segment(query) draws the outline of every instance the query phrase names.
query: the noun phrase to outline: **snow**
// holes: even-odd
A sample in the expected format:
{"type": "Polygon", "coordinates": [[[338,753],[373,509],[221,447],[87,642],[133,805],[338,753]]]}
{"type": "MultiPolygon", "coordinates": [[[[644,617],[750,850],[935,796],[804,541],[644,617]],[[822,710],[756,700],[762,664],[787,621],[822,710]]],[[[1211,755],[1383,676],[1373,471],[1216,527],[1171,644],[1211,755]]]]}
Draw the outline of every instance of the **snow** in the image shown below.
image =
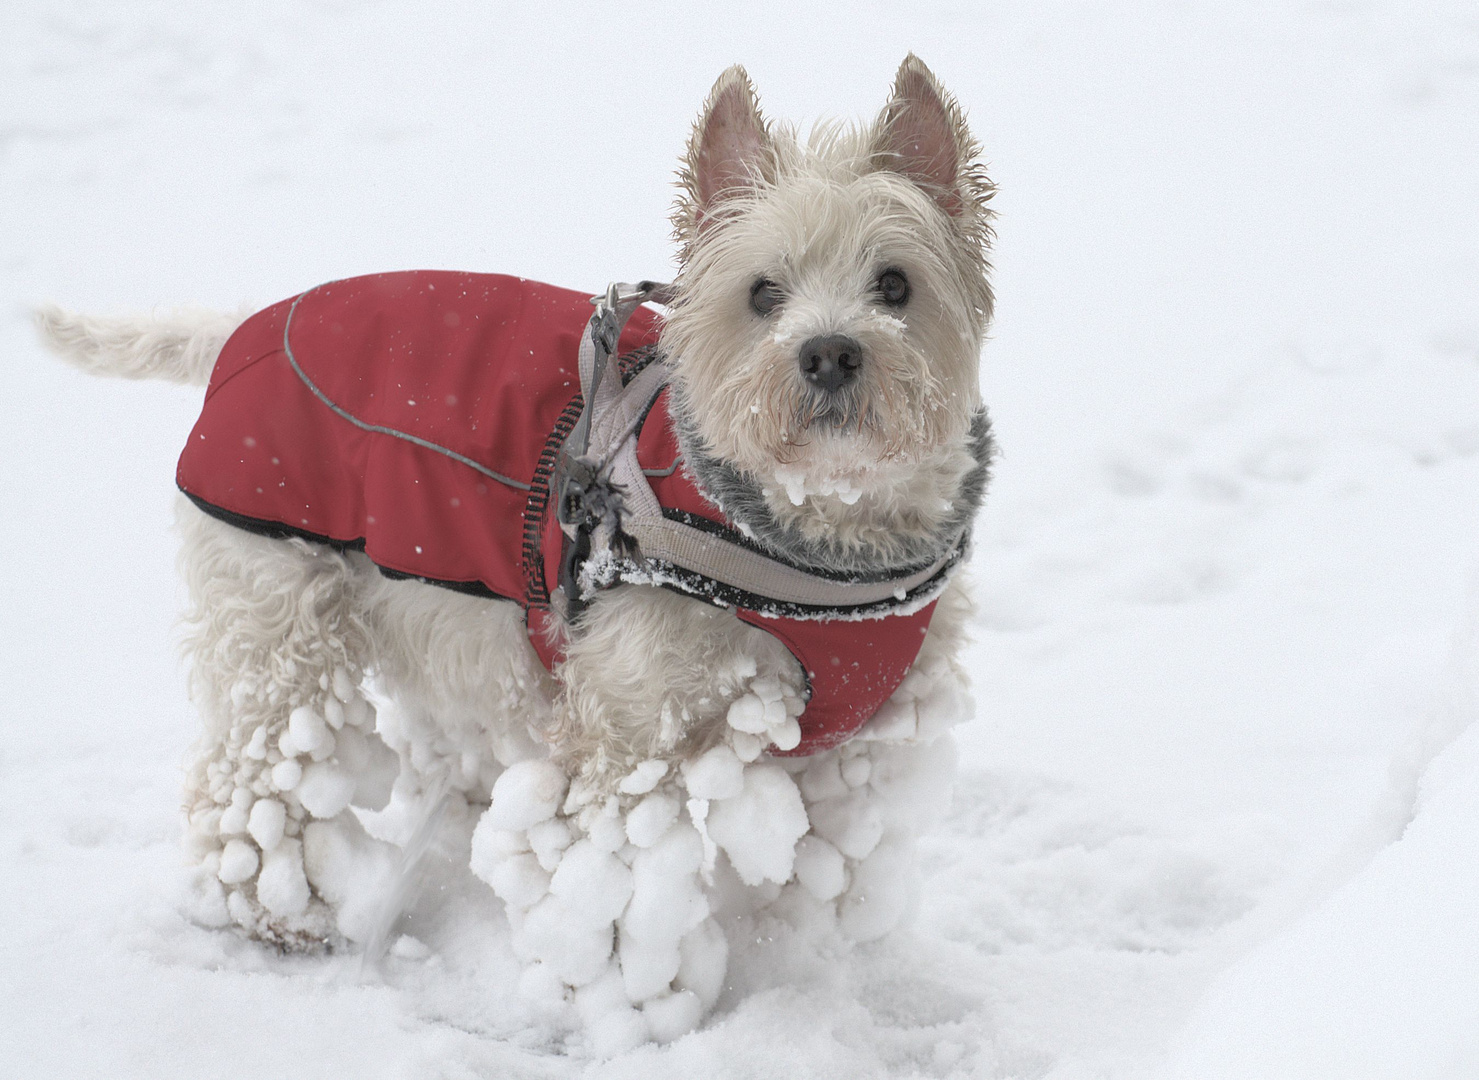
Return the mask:
{"type": "Polygon", "coordinates": [[[253,839],[263,851],[271,851],[283,838],[286,820],[286,809],[283,803],[275,799],[265,798],[256,801],[253,805],[249,817],[247,830],[253,839]]]}
{"type": "MultiPolygon", "coordinates": [[[[788,499],[793,505],[800,506],[811,496],[836,496],[844,505],[854,505],[861,497],[864,489],[854,485],[854,478],[826,475],[817,477],[800,468],[783,465],[775,470],[773,476],[775,481],[786,493],[788,499]]],[[[894,323],[904,325],[897,320],[888,320],[882,324],[889,327],[894,323]]],[[[778,334],[777,343],[782,343],[778,334]]]]}
{"type": "Polygon", "coordinates": [[[797,880],[813,897],[820,901],[832,900],[840,894],[846,886],[845,861],[839,849],[817,834],[803,836],[797,843],[794,858],[794,872],[797,880]]]}
{"type": "Polygon", "coordinates": [[[678,800],[670,795],[656,793],[646,797],[628,812],[626,823],[627,836],[632,844],[639,848],[648,848],[658,842],[677,818],[679,810],[678,800]]]}
{"type": "MultiPolygon", "coordinates": [[[[1479,823],[1479,555],[1479,38],[1468,3],[1047,5],[767,6],[672,15],[641,7],[619,22],[587,5],[179,5],[18,0],[0,11],[0,267],[6,375],[0,599],[0,1055],[18,1076],[342,1075],[977,1077],[1468,1077],[1479,1073],[1479,925],[1473,839],[1479,823]],[[985,355],[984,392],[1003,451],[973,548],[972,716],[944,737],[964,702],[940,679],[875,722],[866,741],[786,777],[806,806],[873,790],[884,832],[859,866],[840,870],[810,825],[791,848],[798,885],[744,884],[711,830],[757,768],[771,728],[734,735],[729,753],[654,784],[678,803],[674,848],[628,846],[627,820],[599,815],[561,848],[558,799],[522,799],[508,828],[462,821],[473,850],[434,844],[389,956],[361,976],[354,955],[288,958],[229,933],[220,883],[256,860],[253,798],[243,789],[214,879],[181,871],[178,767],[197,725],[170,639],[179,599],[170,526],[172,465],[198,406],[198,391],[86,379],[40,354],[20,309],[43,299],[103,313],[194,301],[224,310],[263,305],[330,277],[426,265],[511,272],[582,287],[666,272],[671,171],[700,101],[724,66],[745,61],[771,116],[873,115],[904,49],[915,48],[965,104],[998,182],[997,323],[985,355]],[[626,868],[693,888],[678,916],[659,903],[581,937],[543,878],[585,841],[626,868]],[[671,987],[633,1005],[615,950],[648,932],[644,993],[671,965],[672,935],[703,906],[712,908],[680,936],[671,987]],[[485,882],[517,858],[527,906],[504,915],[485,882]],[[911,733],[938,748],[918,758],[894,741],[911,733]],[[896,913],[906,925],[863,944],[870,931],[896,913]]],[[[342,815],[273,846],[275,902],[292,906],[305,873],[323,891],[376,892],[339,869],[342,815]]],[[[374,719],[343,672],[321,715],[337,746],[374,719]]],[[[305,783],[316,764],[291,758],[271,765],[274,786],[305,783]]]]}
{"type": "Polygon", "coordinates": [[[347,814],[330,821],[312,821],[303,830],[302,850],[304,874],[318,894],[335,906],[339,931],[353,941],[367,942],[374,933],[387,892],[392,889],[399,854],[394,847],[369,835],[354,815],[347,814]]]}
{"type": "Polygon", "coordinates": [[[297,797],[302,804],[315,818],[326,819],[335,817],[349,805],[356,786],[355,778],[324,762],[313,762],[304,768],[296,789],[297,797]]]}
{"type": "Polygon", "coordinates": [[[739,795],[743,789],[744,777],[743,766],[731,747],[720,743],[702,754],[684,761],[681,768],[685,786],[693,798],[706,800],[725,799],[739,795]]]}
{"type": "Polygon", "coordinates": [[[558,767],[548,761],[530,760],[517,763],[501,774],[492,787],[492,801],[487,817],[491,829],[522,831],[552,817],[564,799],[569,780],[558,767]]]}
{"type": "Polygon", "coordinates": [[[226,884],[234,884],[247,880],[256,872],[258,865],[258,855],[251,845],[240,839],[231,839],[225,846],[221,854],[218,875],[219,879],[226,884]]]}
{"type": "Polygon", "coordinates": [[[634,769],[631,774],[624,778],[619,786],[619,790],[624,794],[640,795],[652,791],[668,770],[667,762],[654,759],[643,762],[634,769]]]}
{"type": "Polygon", "coordinates": [[[709,807],[706,822],[708,835],[726,852],[742,880],[748,885],[757,885],[766,880],[784,884],[791,876],[795,844],[808,829],[808,816],[800,794],[791,778],[782,767],[771,764],[755,764],[745,770],[741,792],[732,798],[717,800],[709,807]]]}
{"type": "MultiPolygon", "coordinates": [[[[293,709],[289,717],[288,732],[299,753],[311,753],[319,749],[326,741],[334,738],[326,721],[309,706],[304,705],[293,709]]],[[[286,756],[290,756],[290,752],[279,743],[279,749],[286,756]]]]}
{"type": "Polygon", "coordinates": [[[586,839],[572,846],[563,856],[550,884],[550,892],[563,900],[577,916],[595,925],[610,926],[626,907],[634,889],[632,872],[616,855],[603,851],[586,839]]]}
{"type": "Polygon", "coordinates": [[[291,916],[300,914],[306,910],[310,897],[309,885],[303,866],[301,841],[287,838],[262,855],[262,869],[256,882],[256,895],[262,906],[274,915],[291,916]]]}

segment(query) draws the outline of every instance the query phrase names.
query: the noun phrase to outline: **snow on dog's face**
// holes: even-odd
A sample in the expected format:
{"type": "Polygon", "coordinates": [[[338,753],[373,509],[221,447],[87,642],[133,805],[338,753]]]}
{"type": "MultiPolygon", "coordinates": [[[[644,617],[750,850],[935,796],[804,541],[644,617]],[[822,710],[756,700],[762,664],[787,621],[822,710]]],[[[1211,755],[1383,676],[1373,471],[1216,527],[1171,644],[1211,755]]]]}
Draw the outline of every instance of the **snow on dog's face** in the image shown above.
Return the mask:
{"type": "Polygon", "coordinates": [[[985,263],[990,186],[975,159],[977,151],[956,105],[912,54],[901,66],[892,97],[871,129],[820,126],[804,144],[790,129],[767,129],[744,71],[733,67],[720,78],[694,132],[682,180],[685,191],[675,216],[682,253],[677,298],[664,335],[683,423],[706,451],[762,485],[779,515],[796,506],[845,518],[861,499],[858,516],[887,503],[915,502],[920,476],[945,504],[964,467],[960,453],[979,403],[978,356],[992,304],[985,263]]]}

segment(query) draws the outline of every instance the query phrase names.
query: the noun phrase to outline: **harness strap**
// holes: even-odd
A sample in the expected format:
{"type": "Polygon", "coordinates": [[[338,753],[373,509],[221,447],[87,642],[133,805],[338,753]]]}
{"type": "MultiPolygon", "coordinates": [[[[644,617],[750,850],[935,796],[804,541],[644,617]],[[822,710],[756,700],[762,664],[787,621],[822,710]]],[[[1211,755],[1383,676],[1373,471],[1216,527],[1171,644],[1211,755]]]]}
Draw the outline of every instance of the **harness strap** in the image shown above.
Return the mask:
{"type": "Polygon", "coordinates": [[[957,544],[929,565],[904,576],[875,582],[838,580],[814,574],[760,554],[751,549],[674,519],[633,518],[623,523],[624,530],[637,541],[644,559],[694,571],[739,591],[783,605],[841,611],[909,600],[909,594],[934,578],[961,555],[957,544]]]}

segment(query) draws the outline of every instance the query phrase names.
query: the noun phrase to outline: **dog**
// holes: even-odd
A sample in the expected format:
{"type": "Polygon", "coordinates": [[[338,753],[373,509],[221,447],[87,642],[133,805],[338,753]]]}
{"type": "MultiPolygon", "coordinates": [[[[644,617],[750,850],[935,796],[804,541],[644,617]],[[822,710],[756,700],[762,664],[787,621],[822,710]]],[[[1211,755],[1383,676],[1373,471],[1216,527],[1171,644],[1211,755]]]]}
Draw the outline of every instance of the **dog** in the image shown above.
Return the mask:
{"type": "Polygon", "coordinates": [[[766,122],[742,67],[720,76],[691,134],[673,220],[680,259],[673,286],[612,287],[593,309],[579,295],[495,275],[404,274],[328,284],[247,319],[203,314],[105,321],[42,308],[37,324],[53,351],[91,372],[209,385],[206,407],[181,460],[179,519],[192,695],[205,721],[185,782],[186,844],[210,921],[294,951],[374,942],[409,855],[368,834],[353,808],[378,811],[395,798],[467,821],[469,865],[503,899],[526,974],[521,989],[590,1029],[601,1052],[689,1031],[722,990],[727,943],[713,913],[742,894],[753,907],[798,889],[862,940],[885,932],[903,912],[908,847],[952,762],[944,729],[971,713],[957,656],[971,606],[957,573],[985,489],[993,446],[978,384],[978,361],[993,304],[987,265],[993,191],[959,105],[911,53],[873,125],[820,125],[807,137],[766,122]],[[513,315],[533,346],[494,371],[486,331],[513,315]],[[522,424],[533,441],[492,461],[497,441],[522,424]]]}

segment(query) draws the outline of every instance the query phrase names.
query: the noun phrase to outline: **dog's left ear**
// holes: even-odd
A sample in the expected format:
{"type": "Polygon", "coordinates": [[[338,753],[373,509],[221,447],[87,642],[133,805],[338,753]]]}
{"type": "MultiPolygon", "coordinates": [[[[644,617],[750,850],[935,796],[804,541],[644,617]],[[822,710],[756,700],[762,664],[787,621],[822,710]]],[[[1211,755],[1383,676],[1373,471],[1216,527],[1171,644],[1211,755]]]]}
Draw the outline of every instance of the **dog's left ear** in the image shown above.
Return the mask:
{"type": "Polygon", "coordinates": [[[872,142],[873,165],[877,169],[898,172],[916,183],[952,218],[961,219],[973,216],[993,191],[976,159],[980,150],[966,126],[963,113],[956,100],[943,89],[929,68],[911,52],[898,69],[892,95],[875,124],[872,142]]]}

